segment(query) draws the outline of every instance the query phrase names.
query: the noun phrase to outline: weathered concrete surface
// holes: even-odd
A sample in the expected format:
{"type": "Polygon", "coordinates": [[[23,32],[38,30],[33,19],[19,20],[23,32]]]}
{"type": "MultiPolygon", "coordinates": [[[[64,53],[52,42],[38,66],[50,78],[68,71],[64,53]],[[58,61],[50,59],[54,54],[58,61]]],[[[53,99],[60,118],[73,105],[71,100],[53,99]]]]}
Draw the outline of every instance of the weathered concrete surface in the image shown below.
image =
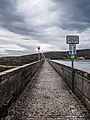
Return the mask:
{"type": "MultiPolygon", "coordinates": [[[[87,111],[83,105],[81,104],[79,100],[75,99],[72,95],[67,89],[62,81],[61,77],[59,77],[59,76],[49,64],[48,64],[46,60],[42,67],[42,69],[38,71],[32,79],[32,83],[29,84],[23,93],[14,105],[12,105],[8,112],[8,114],[5,120],[86,120],[87,114],[88,115],[89,115],[87,111]]],[[[87,120],[89,120],[89,118],[87,118],[87,120]]]]}
{"type": "Polygon", "coordinates": [[[9,105],[7,104],[11,102],[10,100],[14,97],[15,97],[14,95],[16,94],[17,97],[17,92],[20,92],[21,88],[22,90],[23,88],[24,87],[26,83],[30,81],[30,79],[42,64],[43,64],[44,60],[40,60],[42,61],[37,61],[32,63],[26,64],[22,66],[17,67],[13,69],[8,70],[3,72],[0,72],[0,119],[2,115],[3,117],[3,113],[4,114],[2,110],[8,107],[5,107],[9,105]]]}

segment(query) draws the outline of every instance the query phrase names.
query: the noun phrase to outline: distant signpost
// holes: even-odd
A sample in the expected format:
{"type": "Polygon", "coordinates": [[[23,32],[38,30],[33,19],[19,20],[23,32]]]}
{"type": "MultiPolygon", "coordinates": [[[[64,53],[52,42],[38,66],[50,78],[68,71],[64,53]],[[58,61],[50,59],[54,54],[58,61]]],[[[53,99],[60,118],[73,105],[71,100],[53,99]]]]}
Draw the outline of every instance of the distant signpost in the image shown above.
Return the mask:
{"type": "Polygon", "coordinates": [[[66,37],[66,43],[69,44],[69,52],[70,58],[72,62],[72,90],[73,92],[74,82],[74,70],[73,72],[74,64],[74,60],[76,57],[77,52],[76,51],[76,44],[79,44],[79,36],[73,35],[69,35],[67,36],[66,37]]]}
{"type": "Polygon", "coordinates": [[[38,45],[38,60],[40,60],[40,47],[38,45]]]}

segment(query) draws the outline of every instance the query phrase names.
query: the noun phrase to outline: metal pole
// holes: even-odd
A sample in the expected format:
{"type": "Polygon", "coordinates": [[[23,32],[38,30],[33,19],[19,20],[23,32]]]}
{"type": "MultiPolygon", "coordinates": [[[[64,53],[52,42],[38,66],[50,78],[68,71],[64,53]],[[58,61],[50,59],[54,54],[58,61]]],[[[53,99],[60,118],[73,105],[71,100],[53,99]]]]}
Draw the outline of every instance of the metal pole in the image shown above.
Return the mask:
{"type": "Polygon", "coordinates": [[[74,61],[72,59],[72,66],[71,70],[72,76],[72,91],[74,91],[74,61]]]}
{"type": "Polygon", "coordinates": [[[39,52],[39,61],[41,59],[40,56],[40,49],[39,52]]]}
{"type": "Polygon", "coordinates": [[[39,53],[39,49],[38,52],[38,60],[40,60],[39,53]]]}
{"type": "Polygon", "coordinates": [[[40,47],[38,47],[38,60],[40,60],[40,47]]]}

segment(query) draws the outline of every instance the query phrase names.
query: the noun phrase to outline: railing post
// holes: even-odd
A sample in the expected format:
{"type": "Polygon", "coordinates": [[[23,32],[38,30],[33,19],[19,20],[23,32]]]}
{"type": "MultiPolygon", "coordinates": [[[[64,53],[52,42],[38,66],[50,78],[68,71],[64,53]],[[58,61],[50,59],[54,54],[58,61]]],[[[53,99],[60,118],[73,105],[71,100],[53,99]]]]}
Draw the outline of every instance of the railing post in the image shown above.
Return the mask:
{"type": "Polygon", "coordinates": [[[72,61],[72,66],[71,70],[72,76],[72,88],[71,86],[73,92],[74,90],[74,61],[72,61]]]}

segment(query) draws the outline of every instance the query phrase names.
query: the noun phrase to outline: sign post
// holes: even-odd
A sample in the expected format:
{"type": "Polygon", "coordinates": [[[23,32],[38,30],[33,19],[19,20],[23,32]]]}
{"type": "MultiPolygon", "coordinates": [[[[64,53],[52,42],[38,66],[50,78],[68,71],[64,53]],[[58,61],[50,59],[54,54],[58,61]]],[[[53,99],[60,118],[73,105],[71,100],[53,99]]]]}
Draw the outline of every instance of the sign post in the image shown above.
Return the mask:
{"type": "Polygon", "coordinates": [[[38,60],[40,60],[40,47],[38,45],[38,60]]]}
{"type": "Polygon", "coordinates": [[[72,61],[71,70],[72,83],[72,87],[71,88],[73,92],[74,90],[74,60],[76,57],[76,44],[79,44],[79,36],[68,35],[67,37],[66,35],[66,43],[69,44],[69,53],[71,61],[72,61]]]}

